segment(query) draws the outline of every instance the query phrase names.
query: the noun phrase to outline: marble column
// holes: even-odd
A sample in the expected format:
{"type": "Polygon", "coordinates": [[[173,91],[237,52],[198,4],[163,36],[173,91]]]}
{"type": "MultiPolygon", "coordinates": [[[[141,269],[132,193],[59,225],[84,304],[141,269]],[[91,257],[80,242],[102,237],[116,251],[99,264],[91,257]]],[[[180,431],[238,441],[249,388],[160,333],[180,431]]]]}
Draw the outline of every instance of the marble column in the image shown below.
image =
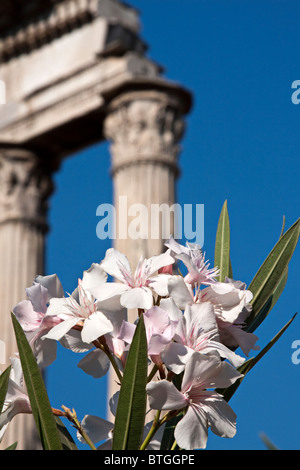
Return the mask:
{"type": "Polygon", "coordinates": [[[175,201],[175,182],[179,171],[177,161],[180,150],[179,142],[183,135],[184,125],[182,117],[183,104],[178,96],[170,94],[164,91],[146,91],[126,92],[111,103],[104,127],[105,136],[111,143],[111,152],[112,172],[114,191],[114,204],[116,211],[116,226],[114,246],[128,257],[134,270],[141,256],[147,258],[162,252],[164,239],[169,237],[168,224],[170,220],[170,234],[174,230],[173,205],[175,201]],[[162,209],[162,204],[166,205],[165,219],[166,225],[162,226],[162,218],[158,219],[158,208],[162,209]]]}
{"type": "MultiPolygon", "coordinates": [[[[2,371],[10,364],[9,358],[15,355],[17,348],[13,331],[10,312],[17,303],[26,298],[25,288],[31,285],[36,275],[44,273],[44,241],[47,230],[47,199],[52,191],[51,173],[47,170],[40,157],[30,151],[19,148],[0,148],[0,291],[0,319],[1,325],[0,340],[5,346],[5,364],[0,364],[2,371]]],[[[8,427],[1,448],[18,441],[18,450],[38,448],[32,416],[20,415],[13,419],[12,424],[8,427]]]]}
{"type": "MultiPolygon", "coordinates": [[[[111,168],[113,180],[114,204],[116,215],[116,223],[114,247],[127,256],[134,271],[141,256],[145,259],[164,252],[164,242],[174,230],[174,221],[172,209],[176,201],[175,183],[179,172],[178,165],[178,157],[180,150],[179,142],[183,135],[184,127],[183,117],[184,111],[184,104],[181,96],[166,91],[152,90],[144,90],[124,93],[111,102],[104,125],[104,135],[111,143],[111,168]],[[163,216],[158,216],[157,208],[165,205],[166,211],[163,216]],[[166,222],[164,234],[163,222],[166,222]]],[[[118,389],[116,378],[112,370],[109,377],[108,394],[110,398],[118,389]]],[[[128,320],[133,323],[137,316],[137,311],[128,310],[128,320]]],[[[153,416],[150,412],[147,419],[151,420],[153,416]]],[[[112,418],[109,409],[107,418],[112,418]]]]}

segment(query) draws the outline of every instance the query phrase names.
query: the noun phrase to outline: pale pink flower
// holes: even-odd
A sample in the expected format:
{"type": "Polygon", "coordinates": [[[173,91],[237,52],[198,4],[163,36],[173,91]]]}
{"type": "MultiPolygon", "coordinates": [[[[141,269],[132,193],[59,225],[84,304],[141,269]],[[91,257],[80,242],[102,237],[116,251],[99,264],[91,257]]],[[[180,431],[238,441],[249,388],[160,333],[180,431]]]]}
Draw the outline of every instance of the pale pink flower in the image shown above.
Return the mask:
{"type": "MultiPolygon", "coordinates": [[[[114,425],[112,422],[108,421],[97,416],[91,415],[85,415],[82,421],[81,425],[83,429],[89,437],[94,444],[102,442],[97,448],[97,450],[112,450],[113,431],[114,425]]],[[[164,426],[161,427],[147,446],[147,450],[160,450],[161,441],[163,436],[164,426]]],[[[153,423],[153,420],[145,425],[144,429],[143,438],[146,437],[153,423]]],[[[79,432],[77,432],[77,436],[78,440],[84,444],[85,442],[79,432]]]]}
{"type": "Polygon", "coordinates": [[[181,391],[177,389],[173,383],[166,380],[151,382],[147,385],[147,391],[150,407],[157,410],[170,410],[183,411],[183,417],[176,426],[174,436],[179,447],[188,450],[200,449],[206,447],[209,426],[217,436],[232,438],[236,432],[236,416],[232,409],[220,394],[211,389],[218,388],[224,388],[230,386],[238,379],[242,377],[232,366],[225,361],[221,361],[218,355],[208,355],[195,352],[187,363],[182,380],[181,391]]]}
{"type": "Polygon", "coordinates": [[[214,307],[221,340],[225,344],[229,347],[240,347],[247,357],[251,349],[256,350],[260,348],[255,344],[258,338],[255,334],[246,332],[243,328],[245,325],[245,321],[251,312],[252,307],[251,302],[253,295],[246,287],[245,283],[226,278],[224,282],[218,282],[209,286],[201,291],[201,302],[210,302],[214,307]]]}
{"type": "MultiPolygon", "coordinates": [[[[126,321],[127,317],[127,311],[125,308],[112,311],[108,309],[109,304],[105,307],[104,301],[101,305],[101,310],[110,320],[114,329],[103,336],[110,351],[115,357],[119,365],[120,369],[124,367],[127,353],[127,345],[123,340],[118,338],[123,321],[126,321]]],[[[107,355],[100,349],[97,348],[92,350],[78,363],[78,367],[82,369],[86,373],[96,378],[99,378],[105,375],[108,371],[110,367],[110,361],[107,355]]]]}
{"type": "MultiPolygon", "coordinates": [[[[162,351],[173,339],[178,322],[177,320],[172,320],[167,311],[160,307],[155,306],[152,307],[143,314],[148,347],[148,354],[155,363],[160,364],[162,363],[160,356],[162,351]]],[[[136,326],[127,322],[123,322],[122,327],[120,331],[119,338],[128,344],[131,344],[136,326]]]]}
{"type": "Polygon", "coordinates": [[[226,280],[224,283],[216,282],[205,288],[193,291],[188,283],[180,276],[173,276],[168,282],[168,288],[169,294],[179,308],[184,310],[188,304],[197,303],[209,303],[213,305],[215,315],[219,334],[219,341],[229,348],[240,347],[244,354],[248,356],[251,349],[255,350],[260,349],[255,344],[258,339],[258,337],[252,333],[246,332],[243,328],[244,322],[251,310],[251,305],[252,293],[245,289],[245,284],[239,281],[226,280]]]}
{"type": "Polygon", "coordinates": [[[77,325],[82,326],[81,337],[83,342],[89,344],[104,335],[113,331],[113,326],[110,320],[101,310],[101,306],[90,292],[95,284],[102,284],[106,282],[106,275],[99,265],[93,264],[90,269],[84,272],[82,280],[78,279],[78,286],[74,292],[68,298],[52,298],[46,313],[47,317],[55,316],[61,318],[63,321],[51,329],[44,337],[50,339],[60,341],[71,329],[77,325]]]}
{"type": "Polygon", "coordinates": [[[120,282],[112,282],[94,289],[93,293],[98,300],[101,301],[113,298],[118,297],[122,306],[131,309],[135,308],[148,309],[153,305],[153,297],[154,293],[163,296],[167,295],[167,282],[170,276],[167,274],[155,274],[163,267],[174,263],[174,258],[170,257],[169,250],[165,253],[146,259],[141,258],[133,275],[127,257],[113,248],[107,250],[105,258],[100,265],[105,272],[120,282]]]}
{"type": "Polygon", "coordinates": [[[171,371],[177,374],[181,373],[184,369],[188,360],[195,351],[207,354],[218,351],[221,357],[229,360],[235,367],[239,366],[246,360],[233,352],[220,342],[219,332],[213,307],[209,302],[204,303],[197,303],[187,304],[183,315],[181,315],[181,319],[178,324],[174,337],[174,341],[170,342],[163,351],[161,355],[163,361],[171,371]]]}
{"type": "Polygon", "coordinates": [[[37,276],[31,287],[26,288],[27,296],[29,300],[25,300],[20,302],[14,307],[13,312],[18,320],[24,331],[34,353],[38,364],[42,369],[52,363],[56,357],[56,344],[50,340],[44,340],[43,337],[51,328],[62,321],[59,317],[54,316],[50,317],[46,317],[47,306],[52,296],[63,296],[63,290],[60,281],[56,275],[37,276]]]}
{"type": "Polygon", "coordinates": [[[171,251],[171,252],[176,259],[182,261],[186,267],[189,273],[185,277],[185,281],[193,286],[197,285],[206,284],[210,285],[210,284],[215,282],[215,278],[219,272],[217,267],[209,268],[209,264],[208,260],[205,260],[205,254],[201,249],[200,245],[187,242],[185,247],[176,242],[172,236],[165,244],[171,251]]]}
{"type": "Polygon", "coordinates": [[[8,388],[3,407],[2,412],[0,409],[0,443],[2,439],[9,424],[16,415],[22,413],[28,414],[32,413],[32,411],[29,398],[24,386],[23,379],[23,374],[21,365],[19,357],[10,358],[11,362],[11,368],[9,380],[8,384],[8,388]]]}

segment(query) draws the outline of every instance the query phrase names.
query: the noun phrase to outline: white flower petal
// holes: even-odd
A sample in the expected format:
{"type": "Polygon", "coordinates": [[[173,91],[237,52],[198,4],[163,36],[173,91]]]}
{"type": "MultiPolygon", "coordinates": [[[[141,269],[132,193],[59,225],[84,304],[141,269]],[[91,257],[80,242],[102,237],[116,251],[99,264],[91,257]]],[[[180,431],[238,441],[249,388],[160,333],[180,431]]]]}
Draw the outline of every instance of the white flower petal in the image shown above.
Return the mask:
{"type": "Polygon", "coordinates": [[[100,337],[100,336],[104,335],[113,331],[113,326],[109,319],[101,312],[95,312],[85,319],[83,327],[81,334],[82,340],[86,343],[90,343],[94,341],[100,337]]]}
{"type": "Polygon", "coordinates": [[[130,289],[130,287],[124,284],[116,282],[109,282],[105,284],[98,287],[97,292],[97,299],[99,302],[103,302],[107,301],[111,299],[111,304],[112,306],[114,301],[117,306],[118,302],[120,306],[119,299],[120,295],[130,289]]]}
{"type": "Polygon", "coordinates": [[[171,342],[161,353],[161,357],[163,361],[171,371],[172,371],[176,374],[179,374],[184,371],[186,364],[194,352],[195,351],[182,344],[171,342]]]}
{"type": "Polygon", "coordinates": [[[186,366],[182,382],[182,391],[184,392],[188,390],[192,385],[196,379],[202,384],[202,388],[210,388],[211,384],[215,377],[215,376],[219,374],[221,365],[221,360],[219,354],[217,353],[213,355],[206,355],[195,351],[189,360],[186,365],[186,366]]]}
{"type": "Polygon", "coordinates": [[[245,361],[245,358],[242,357],[237,354],[233,351],[232,351],[223,344],[221,342],[215,341],[209,341],[209,342],[205,347],[205,351],[201,352],[210,353],[215,351],[219,351],[218,352],[222,358],[227,359],[234,367],[238,367],[242,365],[245,361]]]}
{"type": "Polygon", "coordinates": [[[183,408],[188,404],[183,394],[179,391],[177,389],[174,384],[165,380],[163,380],[159,382],[150,382],[146,388],[148,396],[150,406],[152,409],[163,410],[179,410],[183,408]]]}
{"type": "Polygon", "coordinates": [[[80,321],[80,317],[71,317],[58,324],[51,329],[43,338],[46,338],[55,340],[60,341],[66,333],[68,333],[70,329],[74,326],[80,321]]]}
{"type": "Polygon", "coordinates": [[[188,450],[202,449],[206,447],[208,431],[207,427],[208,429],[206,417],[202,409],[198,407],[194,407],[190,406],[187,411],[184,417],[180,420],[175,429],[174,436],[179,447],[183,449],[188,450]]]}
{"type": "Polygon", "coordinates": [[[41,320],[41,315],[34,310],[32,304],[29,300],[25,300],[20,302],[14,307],[13,312],[18,320],[22,327],[25,332],[35,331],[39,327],[41,320]]]}
{"type": "Polygon", "coordinates": [[[217,397],[215,394],[211,400],[206,400],[203,406],[203,408],[208,418],[209,424],[213,432],[220,437],[231,438],[236,434],[236,415],[230,406],[222,397],[217,397]]]}
{"type": "Polygon", "coordinates": [[[247,332],[242,329],[240,325],[231,325],[221,331],[221,338],[223,342],[229,346],[235,346],[235,347],[239,346],[245,355],[248,356],[251,350],[256,350],[260,349],[258,345],[254,344],[258,341],[258,337],[255,334],[247,332]]]}
{"type": "Polygon", "coordinates": [[[119,281],[124,282],[124,278],[122,272],[121,267],[129,274],[131,275],[131,271],[130,264],[126,256],[113,248],[109,248],[106,252],[105,258],[100,264],[104,271],[119,281]]]}
{"type": "Polygon", "coordinates": [[[71,329],[60,341],[61,345],[65,348],[70,350],[76,353],[83,353],[89,351],[92,347],[93,349],[94,345],[88,344],[83,342],[81,336],[81,331],[75,329],[71,329]]]}
{"type": "Polygon", "coordinates": [[[103,284],[105,284],[107,280],[107,274],[100,265],[101,264],[93,263],[90,268],[83,273],[82,284],[83,288],[91,293],[94,297],[94,298],[98,298],[97,292],[100,287],[103,287],[103,284]]]}
{"type": "Polygon", "coordinates": [[[64,291],[61,283],[57,275],[55,274],[51,274],[53,275],[41,276],[37,276],[34,280],[43,286],[48,290],[49,298],[49,299],[53,297],[63,297],[64,295],[64,291]]]}
{"type": "Polygon", "coordinates": [[[164,253],[152,257],[147,260],[147,264],[149,265],[149,270],[148,275],[149,277],[156,273],[160,268],[171,265],[175,262],[175,259],[170,255],[171,250],[169,249],[164,253]]]}
{"type": "Polygon", "coordinates": [[[147,310],[151,308],[153,304],[153,298],[152,293],[150,289],[146,287],[139,287],[135,288],[132,288],[123,292],[120,299],[121,305],[129,309],[139,308],[143,309],[147,309],[147,310]]]}
{"type": "Polygon", "coordinates": [[[33,308],[36,312],[40,312],[45,313],[47,309],[48,295],[48,291],[45,287],[40,284],[34,281],[33,286],[25,289],[27,296],[32,304],[33,308]]]}
{"type": "Polygon", "coordinates": [[[202,332],[212,332],[213,330],[217,330],[217,324],[213,306],[208,302],[198,303],[188,304],[185,309],[184,316],[186,323],[186,330],[195,337],[199,336],[202,332]]]}
{"type": "Polygon", "coordinates": [[[184,280],[181,276],[173,276],[169,279],[168,284],[168,289],[170,297],[174,300],[175,304],[181,309],[183,310],[189,303],[193,302],[193,298],[184,280]]]}
{"type": "Polygon", "coordinates": [[[174,276],[167,274],[158,274],[158,275],[149,279],[149,285],[159,296],[164,297],[168,296],[169,292],[168,287],[168,281],[174,276]]]}
{"type": "Polygon", "coordinates": [[[46,368],[56,360],[57,350],[57,345],[56,341],[45,338],[39,338],[34,342],[34,353],[38,364],[41,369],[46,368]]]}
{"type": "MultiPolygon", "coordinates": [[[[82,420],[81,424],[84,430],[88,435],[92,441],[92,442],[96,443],[105,439],[108,439],[113,428],[113,424],[110,422],[99,417],[91,415],[86,415],[82,420]]],[[[77,437],[81,442],[86,443],[78,432],[77,437]]]]}
{"type": "Polygon", "coordinates": [[[46,314],[47,316],[50,315],[60,316],[64,318],[66,318],[63,316],[70,316],[71,312],[69,306],[71,306],[71,303],[70,298],[66,298],[62,297],[64,298],[51,298],[46,314]]]}
{"type": "Polygon", "coordinates": [[[118,339],[123,341],[126,343],[131,344],[134,334],[136,327],[135,325],[129,322],[125,321],[123,321],[119,332],[118,339]]]}
{"type": "Polygon", "coordinates": [[[169,240],[166,243],[165,241],[165,246],[171,249],[171,252],[173,252],[176,254],[184,253],[189,254],[189,249],[185,246],[180,244],[171,236],[169,240]]]}
{"type": "Polygon", "coordinates": [[[169,317],[172,321],[181,321],[183,316],[182,312],[177,306],[174,301],[170,296],[169,298],[161,299],[160,302],[160,307],[168,313],[169,317]]]}
{"type": "Polygon", "coordinates": [[[94,349],[83,358],[77,365],[80,368],[86,373],[91,376],[95,378],[100,378],[104,376],[108,371],[110,366],[110,362],[105,353],[99,349],[94,349]]]}

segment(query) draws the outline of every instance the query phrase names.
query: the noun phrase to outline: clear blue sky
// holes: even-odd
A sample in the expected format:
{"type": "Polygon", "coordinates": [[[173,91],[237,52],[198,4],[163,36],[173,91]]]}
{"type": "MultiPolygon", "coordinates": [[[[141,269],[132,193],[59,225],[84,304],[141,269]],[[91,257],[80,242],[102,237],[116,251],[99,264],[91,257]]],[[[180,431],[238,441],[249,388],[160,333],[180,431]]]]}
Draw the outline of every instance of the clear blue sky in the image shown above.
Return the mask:
{"type": "MultiPolygon", "coordinates": [[[[292,0],[164,0],[133,0],[128,2],[140,10],[143,37],[149,45],[149,56],[166,68],[166,75],[190,89],[194,96],[194,106],[187,120],[187,130],[183,140],[180,161],[182,173],[178,185],[178,203],[205,204],[205,237],[204,248],[209,259],[213,260],[216,228],[222,204],[227,198],[231,227],[231,254],[234,277],[249,284],[261,264],[278,239],[284,214],[287,228],[299,217],[300,106],[292,103],[292,82],[300,78],[300,3],[292,0]]],[[[85,269],[102,259],[111,241],[100,241],[96,236],[96,208],[100,203],[112,203],[112,184],[109,174],[109,156],[107,143],[89,149],[65,161],[55,178],[57,191],[51,199],[50,221],[52,228],[48,238],[47,273],[58,273],[66,292],[71,292],[85,269]]],[[[292,342],[300,338],[300,316],[266,357],[249,374],[230,403],[237,414],[237,437],[229,440],[210,435],[207,449],[265,449],[258,433],[263,432],[281,449],[300,449],[298,424],[300,420],[299,393],[300,385],[300,366],[292,363],[292,342]]],[[[58,360],[48,370],[48,389],[53,406],[59,407],[63,404],[75,408],[80,419],[87,413],[105,417],[106,381],[91,379],[75,366],[81,357],[59,348],[58,360]]],[[[282,296],[267,320],[256,332],[262,348],[299,309],[299,246],[290,264],[288,284],[282,296]]]]}

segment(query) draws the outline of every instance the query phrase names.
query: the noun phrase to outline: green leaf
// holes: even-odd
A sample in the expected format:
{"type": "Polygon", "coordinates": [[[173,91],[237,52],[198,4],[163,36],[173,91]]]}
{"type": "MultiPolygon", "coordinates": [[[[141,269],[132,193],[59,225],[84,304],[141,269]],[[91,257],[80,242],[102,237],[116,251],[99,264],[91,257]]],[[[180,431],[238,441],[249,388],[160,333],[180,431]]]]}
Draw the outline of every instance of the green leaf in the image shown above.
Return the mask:
{"type": "Polygon", "coordinates": [[[146,407],[146,391],[148,363],[147,356],[147,341],[143,316],[142,314],[139,319],[131,345],[128,354],[121,386],[116,414],[112,450],[138,450],[141,444],[144,427],[146,407]]]}
{"type": "Polygon", "coordinates": [[[78,450],[78,449],[71,435],[62,421],[58,416],[54,416],[60,436],[61,441],[63,450],[78,450]]]}
{"type": "Polygon", "coordinates": [[[277,286],[275,287],[274,291],[265,304],[257,314],[253,320],[245,329],[248,332],[254,332],[258,327],[265,319],[271,311],[281,295],[285,287],[287,281],[288,275],[288,268],[286,268],[277,286]]]}
{"type": "Polygon", "coordinates": [[[251,302],[252,306],[252,311],[246,322],[246,329],[254,331],[252,327],[253,322],[260,313],[263,307],[269,302],[274,303],[273,297],[280,295],[285,282],[286,271],[289,263],[297,244],[299,238],[300,224],[300,219],[298,219],[280,238],[259,269],[248,288],[253,293],[253,298],[251,302]]]}
{"type": "Polygon", "coordinates": [[[164,431],[161,443],[160,450],[170,450],[173,444],[175,439],[174,434],[175,428],[178,422],[182,419],[184,413],[180,413],[180,414],[170,419],[165,425],[164,431]]]}
{"type": "Polygon", "coordinates": [[[16,450],[18,442],[16,442],[10,445],[10,446],[5,449],[6,450],[16,450]]]}
{"type": "Polygon", "coordinates": [[[228,212],[227,207],[227,201],[226,199],[223,205],[218,223],[217,231],[216,236],[215,247],[214,266],[218,267],[220,272],[219,275],[219,281],[224,282],[225,278],[230,276],[232,273],[230,258],[230,228],[228,212]]]}
{"type": "Polygon", "coordinates": [[[0,415],[3,408],[7,392],[9,380],[10,370],[11,370],[11,366],[8,366],[0,376],[0,415]]]}
{"type": "Polygon", "coordinates": [[[279,450],[277,446],[272,442],[266,434],[261,432],[259,435],[261,439],[265,445],[268,450],[279,450]]]}
{"type": "Polygon", "coordinates": [[[33,414],[42,445],[44,450],[62,450],[62,446],[59,434],[46,390],[42,375],[36,362],[36,360],[23,330],[14,314],[11,314],[19,353],[23,372],[33,414]]]}
{"type": "Polygon", "coordinates": [[[280,236],[280,238],[283,236],[285,227],[285,216],[283,216],[283,220],[280,236]]]}
{"type": "Polygon", "coordinates": [[[256,356],[246,361],[237,369],[240,373],[244,375],[243,377],[239,379],[232,385],[226,389],[218,389],[217,391],[224,396],[224,399],[228,402],[251,369],[257,364],[274,345],[290,325],[296,317],[297,312],[289,321],[275,336],[256,356]]]}

